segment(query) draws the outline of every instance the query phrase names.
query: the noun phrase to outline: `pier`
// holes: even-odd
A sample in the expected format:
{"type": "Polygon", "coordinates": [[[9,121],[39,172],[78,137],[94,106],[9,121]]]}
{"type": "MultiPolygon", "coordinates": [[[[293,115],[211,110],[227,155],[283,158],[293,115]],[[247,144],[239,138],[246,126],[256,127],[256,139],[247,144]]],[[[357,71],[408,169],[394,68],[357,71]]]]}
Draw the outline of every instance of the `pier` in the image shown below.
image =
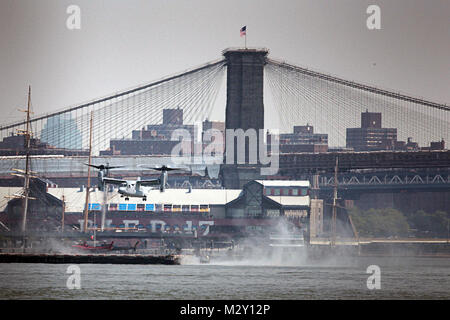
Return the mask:
{"type": "Polygon", "coordinates": [[[77,255],[61,254],[44,254],[10,253],[2,253],[0,256],[0,263],[37,263],[60,264],[137,264],[141,265],[150,264],[178,265],[180,262],[178,257],[171,255],[150,255],[128,254],[81,254],[77,255]]]}

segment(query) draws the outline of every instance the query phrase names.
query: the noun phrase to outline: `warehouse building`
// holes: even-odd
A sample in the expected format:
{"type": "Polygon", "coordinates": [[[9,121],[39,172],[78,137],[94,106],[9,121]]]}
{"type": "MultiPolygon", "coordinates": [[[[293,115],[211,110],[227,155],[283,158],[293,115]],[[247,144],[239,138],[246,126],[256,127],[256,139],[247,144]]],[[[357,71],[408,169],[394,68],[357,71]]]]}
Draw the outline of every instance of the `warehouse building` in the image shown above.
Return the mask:
{"type": "MultiPolygon", "coordinates": [[[[157,190],[150,190],[146,202],[139,198],[131,198],[127,202],[116,192],[104,192],[97,190],[90,192],[88,223],[88,228],[99,228],[103,226],[104,230],[126,231],[156,233],[170,233],[191,234],[195,233],[199,236],[205,236],[217,233],[228,234],[232,237],[234,233],[251,234],[255,232],[262,232],[274,226],[280,218],[285,218],[300,229],[309,225],[311,201],[309,194],[309,181],[259,180],[248,182],[242,189],[166,189],[164,193],[157,190]]],[[[53,227],[56,231],[62,225],[58,222],[64,219],[65,230],[83,230],[86,190],[82,188],[60,188],[47,186],[46,198],[52,200],[52,211],[56,215],[50,219],[53,227]],[[53,204],[60,204],[59,209],[53,204]],[[64,200],[64,209],[61,208],[64,200]]],[[[19,217],[21,202],[11,202],[8,211],[19,217]]],[[[10,214],[9,219],[3,219],[3,223],[7,224],[12,221],[10,214]]],[[[312,215],[316,221],[317,214],[313,211],[312,215]]],[[[29,223],[29,228],[33,228],[33,224],[29,223]]],[[[2,218],[9,215],[1,214],[2,218]]],[[[314,226],[319,225],[315,221],[314,226]]]]}

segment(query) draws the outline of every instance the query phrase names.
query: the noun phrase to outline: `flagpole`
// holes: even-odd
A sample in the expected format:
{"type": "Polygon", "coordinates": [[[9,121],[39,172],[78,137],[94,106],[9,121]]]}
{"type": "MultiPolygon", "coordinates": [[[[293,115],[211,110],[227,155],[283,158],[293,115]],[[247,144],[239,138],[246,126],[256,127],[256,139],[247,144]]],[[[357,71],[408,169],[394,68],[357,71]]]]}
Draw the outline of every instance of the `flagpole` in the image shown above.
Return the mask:
{"type": "Polygon", "coordinates": [[[240,31],[240,36],[242,37],[244,34],[244,39],[245,49],[247,49],[247,39],[246,26],[245,26],[241,28],[240,31]]]}
{"type": "MultiPolygon", "coordinates": [[[[247,49],[247,31],[245,28],[245,49],[247,49]]],[[[245,27],[246,29],[246,26],[245,27]]]]}

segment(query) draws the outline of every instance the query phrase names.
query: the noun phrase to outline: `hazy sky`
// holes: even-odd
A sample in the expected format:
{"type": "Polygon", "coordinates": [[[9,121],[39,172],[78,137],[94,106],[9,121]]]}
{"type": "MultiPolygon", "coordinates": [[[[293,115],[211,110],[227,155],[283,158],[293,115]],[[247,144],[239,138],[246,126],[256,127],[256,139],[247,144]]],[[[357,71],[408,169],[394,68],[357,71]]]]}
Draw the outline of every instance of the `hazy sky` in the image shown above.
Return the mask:
{"type": "Polygon", "coordinates": [[[0,88],[2,123],[23,119],[24,115],[16,110],[26,105],[28,84],[32,85],[33,107],[35,114],[50,112],[157,79],[220,58],[224,48],[244,45],[238,30],[247,24],[247,46],[268,47],[272,57],[351,80],[360,81],[450,105],[450,0],[391,0],[387,1],[335,0],[229,0],[225,1],[207,0],[140,0],[51,0],[0,0],[0,67],[1,73],[0,88]],[[70,30],[66,27],[67,7],[73,3],[81,8],[81,30],[70,30]],[[376,3],[381,9],[381,30],[370,30],[366,27],[367,7],[376,3]]]}

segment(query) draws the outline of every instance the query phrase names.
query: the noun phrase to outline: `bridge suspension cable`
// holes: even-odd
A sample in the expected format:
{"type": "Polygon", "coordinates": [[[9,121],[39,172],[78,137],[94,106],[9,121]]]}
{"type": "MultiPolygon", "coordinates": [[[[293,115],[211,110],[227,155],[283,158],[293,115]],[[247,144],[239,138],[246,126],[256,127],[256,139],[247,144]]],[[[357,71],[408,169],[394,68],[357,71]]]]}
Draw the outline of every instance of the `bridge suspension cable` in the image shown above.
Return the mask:
{"type": "MultiPolygon", "coordinates": [[[[86,103],[50,114],[34,117],[30,120],[36,137],[56,148],[69,149],[87,149],[89,137],[89,121],[91,110],[93,114],[93,155],[98,154],[102,150],[109,148],[109,139],[127,139],[132,137],[133,130],[140,130],[150,124],[157,124],[162,121],[163,109],[179,107],[183,109],[184,123],[192,124],[204,120],[211,114],[216,106],[216,100],[224,78],[225,60],[217,60],[172,76],[86,103]]],[[[12,124],[0,127],[0,139],[14,133],[20,128],[24,126],[26,122],[17,122],[12,124]]]]}
{"type": "MultiPolygon", "coordinates": [[[[291,131],[294,125],[313,124],[316,133],[328,133],[329,146],[346,146],[346,128],[360,127],[360,113],[366,111],[382,113],[382,128],[397,128],[397,139],[405,141],[410,137],[421,146],[428,146],[431,141],[450,140],[450,107],[445,105],[346,80],[268,58],[265,70],[265,84],[272,101],[266,104],[266,128],[280,128],[280,131],[291,131]],[[270,121],[277,117],[279,121],[274,125],[270,121]]],[[[94,155],[108,148],[110,139],[130,139],[134,131],[139,130],[149,124],[161,123],[163,109],[181,107],[184,113],[184,122],[192,124],[210,116],[217,104],[217,98],[225,76],[226,60],[217,60],[175,75],[86,103],[50,114],[33,117],[30,121],[36,137],[56,148],[75,149],[86,149],[88,144],[89,130],[89,118],[92,110],[94,115],[93,151],[94,155]]],[[[0,139],[12,134],[16,134],[18,129],[23,129],[26,123],[23,121],[0,127],[0,139]]]]}
{"type": "Polygon", "coordinates": [[[346,128],[355,128],[360,127],[360,114],[365,111],[382,113],[382,128],[397,128],[397,140],[405,141],[410,137],[422,147],[429,146],[430,141],[450,140],[450,106],[433,102],[354,82],[271,59],[267,59],[267,64],[265,68],[265,81],[272,100],[274,112],[279,115],[279,128],[292,132],[293,125],[313,125],[315,133],[328,133],[330,146],[346,146],[346,128]]]}

